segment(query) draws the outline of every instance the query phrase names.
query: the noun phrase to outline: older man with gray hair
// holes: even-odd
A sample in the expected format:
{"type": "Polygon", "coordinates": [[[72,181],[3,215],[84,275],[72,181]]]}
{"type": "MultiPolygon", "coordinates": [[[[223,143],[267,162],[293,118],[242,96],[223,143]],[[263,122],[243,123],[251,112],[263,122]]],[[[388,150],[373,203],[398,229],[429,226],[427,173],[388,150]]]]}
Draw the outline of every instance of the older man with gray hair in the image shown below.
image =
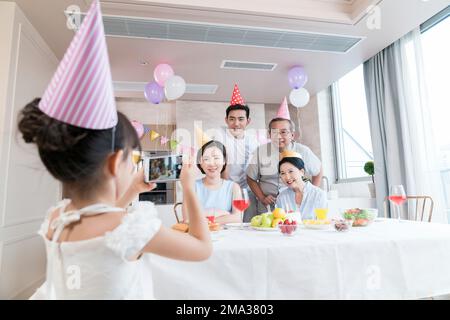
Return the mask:
{"type": "Polygon", "coordinates": [[[252,155],[252,158],[246,172],[248,185],[258,200],[257,209],[258,214],[266,212],[269,206],[273,209],[277,196],[282,185],[278,173],[278,164],[280,160],[280,153],[289,150],[296,152],[300,154],[305,164],[305,171],[306,175],[310,176],[313,184],[317,186],[320,186],[323,173],[322,166],[320,159],[313,153],[309,147],[294,141],[295,125],[291,120],[283,118],[273,118],[269,124],[269,133],[272,142],[258,147],[252,155]]]}

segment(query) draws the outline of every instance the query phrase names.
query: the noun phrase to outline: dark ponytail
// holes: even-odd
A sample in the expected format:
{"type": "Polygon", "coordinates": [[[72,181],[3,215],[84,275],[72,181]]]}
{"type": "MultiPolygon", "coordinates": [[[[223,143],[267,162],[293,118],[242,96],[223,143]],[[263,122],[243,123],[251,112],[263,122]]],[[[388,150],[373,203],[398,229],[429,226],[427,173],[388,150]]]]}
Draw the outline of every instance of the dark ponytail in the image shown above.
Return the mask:
{"type": "MultiPolygon", "coordinates": [[[[20,113],[18,127],[26,143],[36,143],[42,161],[49,172],[57,179],[74,187],[79,186],[83,191],[96,186],[101,180],[103,174],[101,169],[108,156],[112,153],[113,129],[95,130],[81,128],[67,124],[49,117],[38,108],[40,99],[36,98],[22,109],[20,113]]],[[[118,121],[114,135],[114,151],[123,150],[125,158],[132,149],[140,149],[140,144],[135,130],[127,118],[119,111],[118,121]]]]}

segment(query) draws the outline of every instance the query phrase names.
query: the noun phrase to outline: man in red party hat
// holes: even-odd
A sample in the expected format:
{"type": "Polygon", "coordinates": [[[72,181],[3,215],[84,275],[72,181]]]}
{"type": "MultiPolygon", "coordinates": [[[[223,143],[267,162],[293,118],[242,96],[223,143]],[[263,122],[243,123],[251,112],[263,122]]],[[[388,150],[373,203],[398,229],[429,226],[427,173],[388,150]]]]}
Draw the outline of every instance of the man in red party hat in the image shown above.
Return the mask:
{"type": "MultiPolygon", "coordinates": [[[[225,119],[226,127],[223,128],[222,135],[215,138],[225,145],[227,153],[228,163],[227,168],[223,175],[224,178],[232,180],[237,183],[243,188],[248,188],[246,174],[246,170],[248,166],[251,155],[258,145],[258,141],[256,135],[252,135],[246,130],[251,121],[249,108],[245,103],[237,84],[235,83],[231,99],[230,104],[226,110],[226,115],[225,119]]],[[[252,194],[250,194],[252,205],[245,212],[244,220],[249,221],[256,213],[256,209],[254,205],[255,201],[252,194]]]]}

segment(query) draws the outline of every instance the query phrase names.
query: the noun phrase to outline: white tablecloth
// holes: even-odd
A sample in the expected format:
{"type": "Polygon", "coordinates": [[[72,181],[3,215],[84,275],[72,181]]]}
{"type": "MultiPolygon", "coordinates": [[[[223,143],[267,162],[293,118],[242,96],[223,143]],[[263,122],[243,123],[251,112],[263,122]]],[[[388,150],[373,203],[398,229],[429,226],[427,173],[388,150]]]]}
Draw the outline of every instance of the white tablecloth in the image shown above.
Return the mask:
{"type": "Polygon", "coordinates": [[[450,225],[382,220],[364,228],[354,228],[346,233],[340,233],[333,230],[311,230],[301,229],[294,237],[285,237],[281,233],[244,230],[228,230],[220,231],[215,242],[212,256],[205,262],[182,262],[156,256],[151,256],[155,295],[156,299],[414,299],[442,295],[450,293],[450,225]]]}

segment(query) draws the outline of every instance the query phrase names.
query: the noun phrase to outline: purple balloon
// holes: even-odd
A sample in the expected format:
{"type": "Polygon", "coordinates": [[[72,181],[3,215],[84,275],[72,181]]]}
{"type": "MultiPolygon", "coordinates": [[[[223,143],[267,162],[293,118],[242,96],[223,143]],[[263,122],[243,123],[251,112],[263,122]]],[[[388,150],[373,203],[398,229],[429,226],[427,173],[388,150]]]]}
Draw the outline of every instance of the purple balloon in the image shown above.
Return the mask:
{"type": "Polygon", "coordinates": [[[144,93],[146,99],[150,102],[154,104],[158,104],[163,101],[164,97],[164,89],[155,82],[150,82],[145,86],[144,93]]]}
{"type": "Polygon", "coordinates": [[[298,89],[303,87],[306,83],[308,79],[306,72],[304,68],[299,66],[298,66],[291,68],[288,73],[288,75],[289,85],[294,89],[298,89]]]}

